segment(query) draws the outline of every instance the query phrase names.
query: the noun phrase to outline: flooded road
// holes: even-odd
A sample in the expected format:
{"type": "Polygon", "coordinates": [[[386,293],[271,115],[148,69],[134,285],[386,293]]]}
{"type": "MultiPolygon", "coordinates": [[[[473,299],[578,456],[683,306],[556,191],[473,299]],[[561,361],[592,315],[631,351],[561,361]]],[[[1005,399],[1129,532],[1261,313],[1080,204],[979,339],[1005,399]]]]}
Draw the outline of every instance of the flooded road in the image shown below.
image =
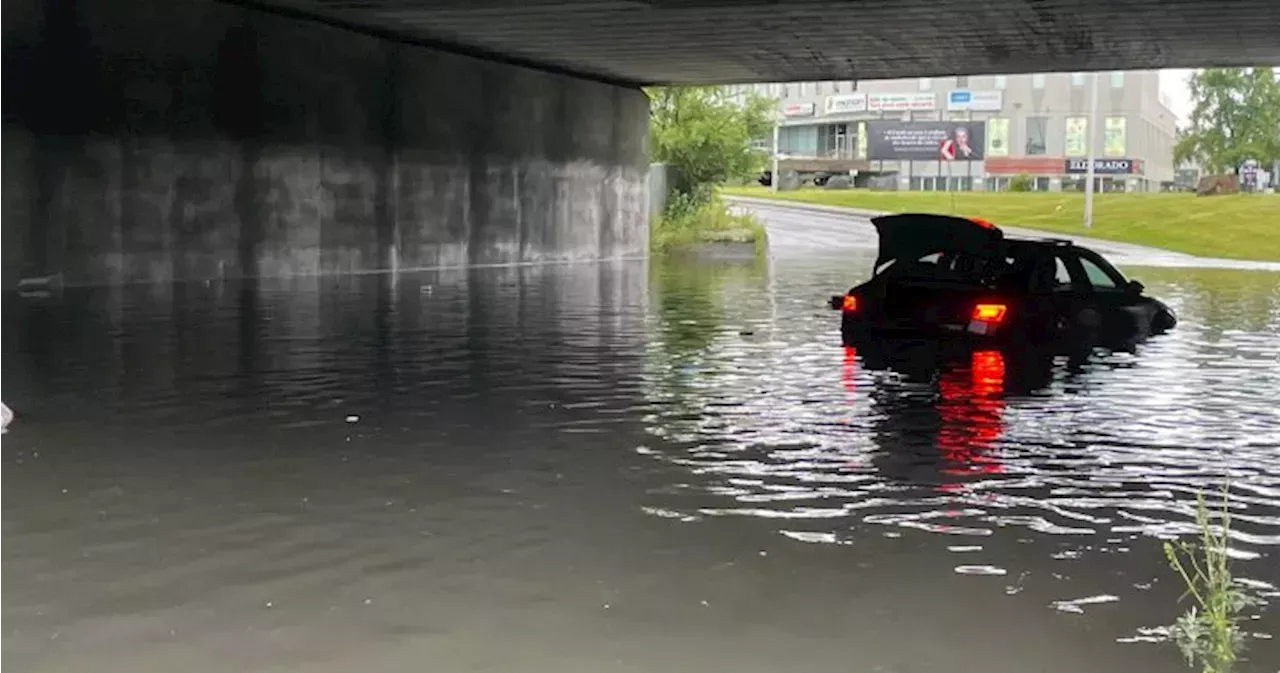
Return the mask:
{"type": "Polygon", "coordinates": [[[745,264],[652,263],[508,268],[276,282],[71,290],[58,299],[4,301],[3,397],[18,415],[3,441],[4,664],[16,671],[874,671],[879,672],[1178,671],[1183,664],[1160,632],[1185,606],[1160,550],[1160,539],[1191,531],[1195,493],[1229,481],[1237,572],[1268,605],[1254,611],[1246,672],[1280,667],[1280,562],[1280,274],[1222,269],[1125,269],[1179,312],[1179,328],[1130,354],[1101,354],[1079,367],[981,356],[957,367],[914,377],[869,370],[861,355],[839,348],[837,325],[821,301],[866,274],[872,250],[841,258],[804,254],[745,264]]]}

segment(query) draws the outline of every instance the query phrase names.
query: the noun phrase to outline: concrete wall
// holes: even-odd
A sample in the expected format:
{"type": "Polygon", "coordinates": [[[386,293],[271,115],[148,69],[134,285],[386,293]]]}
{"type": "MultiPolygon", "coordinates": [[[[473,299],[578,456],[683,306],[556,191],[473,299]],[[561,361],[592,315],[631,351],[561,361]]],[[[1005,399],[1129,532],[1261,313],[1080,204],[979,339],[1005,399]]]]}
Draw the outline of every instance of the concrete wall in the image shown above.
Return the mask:
{"type": "Polygon", "coordinates": [[[610,257],[642,253],[647,249],[647,102],[641,91],[469,58],[269,14],[199,0],[23,0],[5,4],[3,71],[3,262],[6,287],[19,277],[63,273],[68,282],[117,282],[365,271],[380,269],[610,257]]]}

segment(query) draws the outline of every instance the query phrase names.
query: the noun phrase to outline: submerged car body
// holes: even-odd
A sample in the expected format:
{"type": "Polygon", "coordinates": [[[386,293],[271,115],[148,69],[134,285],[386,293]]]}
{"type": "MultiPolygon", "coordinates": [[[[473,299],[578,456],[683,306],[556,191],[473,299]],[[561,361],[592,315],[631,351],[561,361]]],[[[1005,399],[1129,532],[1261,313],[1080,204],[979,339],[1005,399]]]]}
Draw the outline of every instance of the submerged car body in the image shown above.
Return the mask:
{"type": "Polygon", "coordinates": [[[1164,303],[1142,294],[1142,284],[1128,280],[1098,253],[1065,240],[1028,240],[1007,238],[999,228],[982,220],[931,214],[895,214],[871,219],[879,234],[880,249],[872,278],[843,294],[831,297],[831,307],[842,312],[841,330],[844,346],[857,346],[884,339],[939,339],[966,347],[989,348],[1020,346],[1068,351],[1099,346],[1123,349],[1174,327],[1177,317],[1164,303]]]}

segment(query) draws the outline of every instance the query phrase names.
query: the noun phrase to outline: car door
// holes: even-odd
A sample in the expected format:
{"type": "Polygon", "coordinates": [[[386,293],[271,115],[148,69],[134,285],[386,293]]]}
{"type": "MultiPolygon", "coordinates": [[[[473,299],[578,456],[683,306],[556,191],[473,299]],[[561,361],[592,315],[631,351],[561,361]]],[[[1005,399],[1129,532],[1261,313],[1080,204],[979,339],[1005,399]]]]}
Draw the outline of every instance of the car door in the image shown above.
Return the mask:
{"type": "Polygon", "coordinates": [[[1085,283],[1090,301],[1101,317],[1101,336],[1104,341],[1117,346],[1144,335],[1143,314],[1139,306],[1144,300],[1140,295],[1129,290],[1128,282],[1116,268],[1095,252],[1085,249],[1076,249],[1077,262],[1085,283]]]}
{"type": "Polygon", "coordinates": [[[1083,276],[1083,272],[1073,272],[1072,266],[1074,259],[1064,254],[1061,248],[1044,246],[1035,251],[1029,282],[1027,298],[1023,308],[1024,318],[1018,328],[1025,339],[1036,346],[1050,346],[1065,338],[1070,340],[1078,330],[1073,328],[1082,309],[1089,305],[1088,295],[1079,281],[1083,276]]]}

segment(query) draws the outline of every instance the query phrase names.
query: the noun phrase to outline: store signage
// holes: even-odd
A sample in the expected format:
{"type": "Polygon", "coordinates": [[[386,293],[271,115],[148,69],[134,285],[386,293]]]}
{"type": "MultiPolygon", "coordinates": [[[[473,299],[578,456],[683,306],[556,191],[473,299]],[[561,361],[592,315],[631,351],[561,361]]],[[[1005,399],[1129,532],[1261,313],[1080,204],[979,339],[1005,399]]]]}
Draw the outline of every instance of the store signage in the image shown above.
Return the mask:
{"type": "Polygon", "coordinates": [[[815,104],[811,103],[792,103],[784,106],[782,110],[784,116],[789,117],[812,116],[815,114],[815,104]]]}
{"type": "Polygon", "coordinates": [[[867,111],[868,103],[866,94],[860,93],[828,96],[825,101],[825,114],[839,114],[858,113],[867,111]]]}
{"type": "MultiPolygon", "coordinates": [[[[1094,173],[1101,175],[1129,174],[1134,172],[1134,160],[1126,158],[1119,159],[1099,158],[1094,160],[1094,173]]],[[[1084,174],[1088,172],[1088,159],[1067,158],[1065,172],[1069,174],[1084,174]]]]}
{"type": "Polygon", "coordinates": [[[894,112],[892,111],[931,111],[936,109],[936,96],[932,93],[870,93],[868,97],[868,110],[873,111],[894,112]]]}
{"type": "Polygon", "coordinates": [[[948,93],[946,109],[950,111],[988,111],[995,112],[1002,110],[1003,100],[1002,91],[997,90],[983,91],[965,90],[955,90],[948,93]]]}

